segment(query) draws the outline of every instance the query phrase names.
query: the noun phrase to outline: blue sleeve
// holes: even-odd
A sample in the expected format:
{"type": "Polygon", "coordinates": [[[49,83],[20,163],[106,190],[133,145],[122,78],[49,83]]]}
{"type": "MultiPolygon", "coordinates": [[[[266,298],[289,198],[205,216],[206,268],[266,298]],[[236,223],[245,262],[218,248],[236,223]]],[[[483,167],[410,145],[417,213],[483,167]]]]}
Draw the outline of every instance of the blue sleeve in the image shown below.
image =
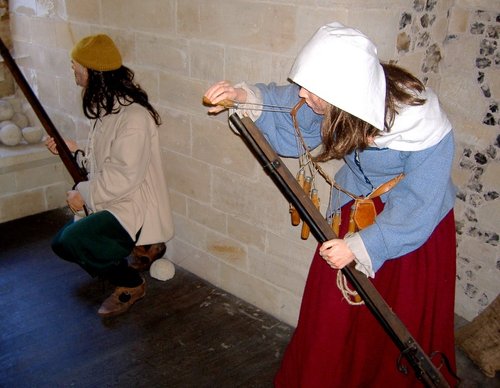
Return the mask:
{"type": "MultiPolygon", "coordinates": [[[[287,157],[298,157],[300,149],[290,113],[263,111],[260,117],[256,120],[256,124],[260,129],[265,137],[279,155],[287,157]]],[[[279,86],[273,83],[267,85],[261,84],[256,85],[262,94],[264,104],[283,106],[293,108],[299,100],[299,87],[294,84],[279,86]]],[[[321,134],[320,127],[323,116],[315,113],[306,105],[304,104],[297,113],[297,121],[301,130],[303,138],[310,149],[316,148],[321,142],[321,134]]]]}
{"type": "Polygon", "coordinates": [[[385,199],[384,210],[378,215],[374,224],[359,232],[372,261],[374,271],[378,270],[386,260],[399,257],[415,250],[424,244],[440,221],[453,207],[455,196],[455,189],[451,179],[451,170],[454,153],[453,136],[451,132],[433,147],[421,151],[407,152],[401,152],[401,157],[406,159],[404,163],[404,179],[390,191],[385,199]]]}

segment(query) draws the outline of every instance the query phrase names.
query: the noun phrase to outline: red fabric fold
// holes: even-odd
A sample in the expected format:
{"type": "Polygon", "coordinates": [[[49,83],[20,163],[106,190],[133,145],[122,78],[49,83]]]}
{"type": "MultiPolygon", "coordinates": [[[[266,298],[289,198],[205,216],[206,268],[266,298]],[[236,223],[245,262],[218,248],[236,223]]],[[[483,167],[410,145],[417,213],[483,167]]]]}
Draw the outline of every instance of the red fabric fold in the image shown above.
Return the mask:
{"type": "MultiPolygon", "coordinates": [[[[387,387],[418,387],[422,385],[409,364],[407,376],[398,371],[396,364],[400,352],[372,314],[368,310],[366,306],[352,306],[345,301],[336,285],[337,271],[328,266],[316,251],[310,269],[304,293],[297,327],[285,352],[280,369],[275,377],[275,386],[280,388],[309,387],[387,387]]],[[[454,322],[455,278],[456,268],[456,240],[453,210],[437,226],[426,243],[418,249],[397,259],[387,261],[377,272],[373,283],[379,292],[428,355],[435,351],[444,351],[455,371],[454,322]]],[[[343,211],[340,236],[345,235],[348,223],[348,211],[343,211]]],[[[441,372],[453,387],[457,383],[442,367],[441,372]]],[[[378,199],[376,203],[378,213],[384,206],[378,199]]],[[[349,209],[349,203],[343,209],[349,209]]]]}

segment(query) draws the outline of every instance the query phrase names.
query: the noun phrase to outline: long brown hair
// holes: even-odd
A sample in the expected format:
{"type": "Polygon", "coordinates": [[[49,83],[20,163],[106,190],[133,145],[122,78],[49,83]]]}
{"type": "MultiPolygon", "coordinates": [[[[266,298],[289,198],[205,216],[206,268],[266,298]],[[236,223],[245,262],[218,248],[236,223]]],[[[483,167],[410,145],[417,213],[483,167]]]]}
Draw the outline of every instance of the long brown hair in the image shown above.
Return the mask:
{"type": "MultiPolygon", "coordinates": [[[[370,138],[379,135],[381,131],[359,118],[328,103],[321,129],[323,147],[321,153],[314,158],[318,162],[324,162],[333,159],[341,159],[356,149],[363,150],[369,145],[370,138]]],[[[399,109],[404,106],[415,106],[425,104],[425,99],[419,97],[420,93],[426,89],[423,83],[407,71],[400,67],[393,64],[381,64],[385,73],[386,81],[385,120],[385,131],[389,132],[393,124],[399,109]]]]}
{"type": "Polygon", "coordinates": [[[125,106],[134,103],[140,104],[147,109],[157,125],[161,125],[161,119],[159,114],[149,101],[147,93],[134,80],[134,72],[126,66],[121,66],[120,68],[112,71],[96,71],[88,68],[89,77],[88,86],[82,90],[83,96],[82,103],[85,116],[91,119],[97,119],[107,115],[116,113],[120,111],[120,106],[125,106]],[[115,106],[117,102],[119,106],[115,106]]]}

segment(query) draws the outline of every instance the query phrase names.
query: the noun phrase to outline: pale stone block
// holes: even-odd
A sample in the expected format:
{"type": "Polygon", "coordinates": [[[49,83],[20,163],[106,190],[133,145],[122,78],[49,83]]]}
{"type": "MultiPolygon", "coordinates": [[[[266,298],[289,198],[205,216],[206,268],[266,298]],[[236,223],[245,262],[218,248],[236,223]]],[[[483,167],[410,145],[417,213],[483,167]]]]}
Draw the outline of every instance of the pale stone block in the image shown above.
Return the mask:
{"type": "Polygon", "coordinates": [[[446,112],[450,114],[454,114],[462,118],[467,117],[474,122],[481,123],[484,113],[485,106],[482,94],[475,78],[458,73],[444,74],[440,90],[440,100],[446,112]]]}
{"type": "Polygon", "coordinates": [[[214,230],[225,234],[227,230],[227,218],[226,214],[209,206],[209,205],[188,199],[187,200],[187,216],[189,219],[197,222],[212,230],[214,230]]]}
{"type": "Polygon", "coordinates": [[[207,253],[202,250],[184,242],[178,238],[175,238],[168,243],[168,256],[171,261],[177,265],[196,275],[217,286],[220,284],[220,278],[219,274],[220,270],[220,262],[207,253]]]}
{"type": "Polygon", "coordinates": [[[464,236],[459,243],[459,255],[466,259],[457,261],[457,279],[455,312],[461,316],[473,318],[493,300],[500,291],[500,287],[498,281],[496,263],[498,259],[498,248],[482,242],[468,236],[464,236]]]}
{"type": "Polygon", "coordinates": [[[498,99],[500,98],[500,78],[498,75],[498,68],[494,68],[484,73],[486,74],[485,81],[489,88],[493,97],[493,98],[498,99]]]}
{"type": "Polygon", "coordinates": [[[272,312],[278,319],[286,323],[291,326],[296,327],[298,322],[299,314],[302,298],[302,292],[299,297],[289,292],[283,291],[279,291],[279,310],[272,312]]]}
{"type": "Polygon", "coordinates": [[[476,267],[476,270],[484,266],[492,268],[495,264],[491,258],[495,257],[497,253],[498,249],[490,245],[468,236],[464,236],[464,237],[461,243],[460,256],[469,258],[473,258],[477,257],[481,259],[473,263],[468,263],[467,268],[471,268],[476,267]],[[481,264],[478,268],[477,264],[481,264]]]}
{"type": "Polygon", "coordinates": [[[272,61],[271,66],[271,70],[270,79],[278,84],[283,85],[289,84],[288,77],[295,58],[290,56],[284,56],[272,55],[271,58],[272,61]]]}
{"type": "Polygon", "coordinates": [[[455,219],[458,220],[462,219],[465,211],[466,209],[466,204],[462,201],[460,200],[456,200],[455,203],[454,207],[454,211],[455,219]]]}
{"type": "Polygon", "coordinates": [[[166,149],[187,155],[191,155],[191,146],[192,140],[190,119],[189,115],[177,110],[166,108],[161,108],[160,111],[162,122],[161,126],[159,127],[160,145],[166,149]]]}
{"type": "Polygon", "coordinates": [[[175,213],[174,217],[175,235],[180,238],[185,242],[206,252],[207,238],[207,234],[208,230],[205,226],[200,224],[193,220],[192,220],[187,217],[183,217],[175,213]]]}
{"type": "MultiPolygon", "coordinates": [[[[88,135],[90,130],[90,121],[87,119],[76,119],[74,120],[72,128],[67,129],[61,128],[65,132],[65,136],[70,136],[71,131],[73,131],[74,136],[73,138],[77,141],[80,148],[84,149],[88,139],[88,135]]],[[[81,107],[78,111],[82,111],[81,107]]],[[[80,114],[83,116],[83,113],[80,114]]]]}
{"type": "Polygon", "coordinates": [[[454,0],[442,0],[434,2],[434,6],[432,10],[433,14],[440,14],[447,15],[448,11],[455,6],[456,1],[454,0]]]}
{"type": "Polygon", "coordinates": [[[342,6],[348,6],[353,9],[366,8],[385,8],[396,7],[400,8],[405,7],[409,7],[407,0],[316,0],[317,6],[333,6],[337,7],[342,6]]]}
{"type": "Polygon", "coordinates": [[[215,170],[213,178],[213,194],[212,201],[214,207],[243,220],[247,222],[260,225],[264,228],[279,230],[283,228],[288,207],[281,198],[277,194],[276,188],[258,184],[239,176],[227,173],[222,170],[215,170]]]}
{"type": "Polygon", "coordinates": [[[16,185],[15,172],[9,172],[7,173],[1,173],[0,176],[0,195],[9,194],[14,192],[17,191],[16,185]]]}
{"type": "Polygon", "coordinates": [[[48,184],[52,184],[64,180],[64,168],[62,164],[52,164],[40,163],[40,166],[33,166],[32,168],[20,170],[16,174],[17,187],[18,191],[22,191],[29,190],[44,186],[48,184]]]}
{"type": "Polygon", "coordinates": [[[500,8],[500,0],[455,0],[454,4],[456,8],[457,7],[469,9],[474,10],[480,9],[486,11],[494,11],[498,12],[500,8]]]}
{"type": "Polygon", "coordinates": [[[193,112],[205,113],[207,108],[202,105],[202,97],[207,88],[206,84],[200,81],[172,74],[162,72],[160,75],[160,98],[161,102],[170,107],[179,109],[183,111],[187,110],[193,112]]]}
{"type": "Polygon", "coordinates": [[[482,180],[485,184],[484,190],[497,190],[500,186],[500,164],[497,159],[492,161],[488,164],[482,177],[482,180]]]}
{"type": "Polygon", "coordinates": [[[284,262],[295,271],[302,273],[306,272],[309,267],[317,245],[315,240],[311,235],[310,239],[312,243],[311,246],[300,239],[300,226],[297,229],[297,234],[294,240],[285,239],[275,234],[268,232],[268,247],[267,245],[266,253],[275,257],[284,262]]]}
{"type": "Polygon", "coordinates": [[[38,165],[42,161],[44,162],[49,159],[56,162],[59,158],[49,153],[43,144],[39,143],[39,144],[13,146],[13,147],[0,146],[0,173],[4,174],[8,172],[14,172],[19,170],[22,168],[26,168],[38,165]]]}
{"type": "Polygon", "coordinates": [[[228,216],[227,219],[227,232],[229,236],[244,244],[248,246],[253,246],[260,250],[260,251],[264,251],[266,244],[266,231],[262,229],[257,225],[246,222],[240,219],[234,217],[228,216]]]}
{"type": "Polygon", "coordinates": [[[219,233],[212,232],[212,230],[207,230],[206,248],[206,252],[220,259],[224,262],[230,265],[238,268],[242,270],[247,270],[248,266],[247,252],[244,246],[240,243],[219,233]]]}
{"type": "Polygon", "coordinates": [[[151,67],[158,68],[161,70],[185,76],[189,76],[189,65],[188,48],[186,40],[178,39],[163,38],[155,36],[143,34],[137,34],[136,41],[136,57],[137,63],[151,67]]]}
{"type": "Polygon", "coordinates": [[[387,61],[395,58],[396,52],[396,38],[399,32],[398,27],[402,9],[395,5],[387,9],[379,7],[375,9],[366,7],[361,10],[354,10],[350,9],[349,14],[349,20],[348,25],[358,29],[363,33],[377,46],[378,56],[382,61],[387,61]]]}
{"type": "MultiPolygon", "coordinates": [[[[488,271],[480,277],[478,284],[480,284],[483,295],[481,296],[483,309],[487,304],[491,303],[500,293],[500,289],[498,279],[498,271],[495,267],[491,267],[488,271]]],[[[500,258],[499,257],[492,257],[492,261],[494,260],[496,261],[500,258]]]]}
{"type": "Polygon", "coordinates": [[[249,250],[249,273],[258,278],[264,279],[270,283],[288,291],[296,295],[300,295],[303,290],[307,274],[307,270],[303,271],[299,271],[285,259],[281,257],[266,254],[259,250],[251,248],[249,250]]]}
{"type": "Polygon", "coordinates": [[[223,47],[217,44],[212,44],[207,42],[191,41],[189,43],[190,71],[190,76],[199,79],[213,82],[224,79],[224,61],[225,51],[223,47]]]}
{"type": "MultiPolygon", "coordinates": [[[[71,70],[71,64],[69,54],[66,50],[62,50],[45,46],[37,46],[33,45],[30,53],[31,59],[38,74],[42,73],[42,72],[53,76],[54,77],[66,76],[70,74],[71,70]]],[[[43,90],[38,91],[43,93],[43,90]]]]}
{"type": "Polygon", "coordinates": [[[36,0],[25,0],[21,2],[22,1],[13,1],[11,0],[9,6],[9,12],[12,14],[20,14],[32,17],[36,15],[36,0]]]}
{"type": "Polygon", "coordinates": [[[457,285],[455,300],[455,314],[460,316],[469,321],[472,321],[479,313],[479,309],[464,292],[462,292],[461,288],[457,285]]]}
{"type": "Polygon", "coordinates": [[[459,125],[455,125],[455,135],[458,141],[460,141],[463,146],[478,149],[484,149],[490,146],[493,140],[491,130],[491,126],[483,125],[478,125],[477,121],[457,118],[453,115],[455,112],[450,113],[452,125],[455,121],[461,124],[459,125]]]}
{"type": "Polygon", "coordinates": [[[175,32],[175,6],[176,2],[173,0],[144,0],[140,1],[128,0],[101,0],[102,14],[102,21],[104,25],[133,30],[154,32],[161,34],[168,34],[175,32]]]}
{"type": "Polygon", "coordinates": [[[170,194],[170,203],[172,211],[173,212],[182,216],[187,217],[187,199],[188,199],[185,195],[178,193],[174,191],[172,191],[168,194],[170,194]]]}
{"type": "Polygon", "coordinates": [[[468,28],[469,22],[469,11],[459,7],[454,7],[450,9],[450,13],[448,30],[449,34],[462,34],[466,32],[468,28]]]}
{"type": "Polygon", "coordinates": [[[30,17],[21,13],[11,12],[10,17],[10,26],[12,38],[16,40],[29,41],[31,40],[31,27],[30,25],[31,21],[30,17]]]}
{"type": "Polygon", "coordinates": [[[149,68],[143,68],[139,66],[133,66],[132,70],[135,74],[134,81],[147,93],[149,102],[156,107],[154,108],[158,110],[160,109],[154,105],[158,105],[159,97],[159,72],[153,70],[149,68]]]}
{"type": "Polygon", "coordinates": [[[236,83],[242,81],[246,81],[250,83],[263,82],[271,82],[271,61],[272,59],[270,55],[263,55],[262,52],[235,48],[226,48],[225,63],[225,70],[226,68],[224,79],[230,80],[236,83]]]}
{"type": "Polygon", "coordinates": [[[71,189],[71,185],[68,185],[66,181],[61,183],[58,183],[45,187],[45,191],[46,209],[44,210],[50,210],[65,207],[67,206],[66,195],[67,191],[71,189]]]}
{"type": "Polygon", "coordinates": [[[67,20],[57,20],[51,19],[54,24],[56,39],[56,46],[67,51],[68,53],[68,58],[71,50],[78,41],[85,36],[90,35],[90,26],[78,23],[72,23],[67,20]]]}
{"type": "Polygon", "coordinates": [[[418,78],[423,82],[426,88],[430,88],[437,93],[439,97],[442,80],[441,75],[433,74],[429,74],[426,76],[421,76],[416,78],[418,78]]]}
{"type": "Polygon", "coordinates": [[[49,106],[57,108],[59,107],[59,97],[57,87],[57,78],[54,76],[46,73],[38,72],[36,77],[37,81],[38,97],[41,103],[45,106],[49,106]]]}
{"type": "Polygon", "coordinates": [[[193,133],[193,143],[192,147],[193,157],[204,161],[211,165],[218,166],[244,176],[255,177],[256,169],[258,165],[256,161],[240,137],[229,128],[227,123],[222,123],[216,120],[212,120],[208,117],[200,118],[192,117],[193,133]]]}
{"type": "MultiPolygon", "coordinates": [[[[467,61],[463,61],[463,57],[474,58],[477,56],[479,45],[477,38],[470,36],[461,36],[457,39],[449,41],[448,42],[445,47],[445,55],[442,63],[445,67],[442,69],[448,74],[460,73],[465,72],[470,74],[474,74],[474,77],[469,76],[468,78],[475,79],[477,70],[474,60],[467,61]]],[[[478,88],[478,84],[476,82],[476,88],[478,88]]]]}
{"type": "Polygon", "coordinates": [[[68,114],[72,115],[83,112],[82,103],[81,88],[75,84],[73,77],[71,80],[65,79],[57,79],[58,93],[58,101],[56,106],[60,107],[62,111],[66,112],[68,114]]]}
{"type": "Polygon", "coordinates": [[[449,28],[449,22],[448,18],[444,17],[438,17],[430,29],[431,36],[432,36],[434,41],[439,42],[444,42],[446,38],[449,33],[448,26],[449,28]]]}
{"type": "Polygon", "coordinates": [[[0,222],[4,222],[24,217],[30,215],[38,213],[45,210],[45,205],[44,192],[42,188],[34,190],[0,197],[0,222]]]}
{"type": "Polygon", "coordinates": [[[180,35],[187,38],[195,38],[212,41],[233,46],[238,46],[253,49],[282,53],[293,49],[296,14],[295,10],[292,6],[267,3],[243,2],[229,2],[222,0],[217,0],[208,2],[201,0],[195,0],[187,2],[177,2],[177,27],[180,35]],[[277,19],[286,22],[276,23],[277,19]]]}
{"type": "Polygon", "coordinates": [[[51,47],[55,47],[56,39],[55,27],[50,19],[46,18],[35,17],[30,20],[32,30],[37,32],[32,34],[32,43],[43,46],[51,47]]]}
{"type": "MultiPolygon", "coordinates": [[[[348,25],[348,8],[344,6],[336,4],[332,6],[324,8],[311,6],[310,1],[304,3],[308,7],[297,7],[297,18],[295,22],[295,27],[294,50],[290,53],[294,58],[302,48],[316,32],[323,25],[333,22],[337,22],[348,25]]],[[[291,68],[287,68],[288,71],[291,68]]]]}
{"type": "MultiPolygon", "coordinates": [[[[454,184],[458,187],[462,187],[466,184],[467,184],[470,178],[470,171],[468,170],[456,167],[452,171],[452,177],[454,184]]],[[[458,158],[457,160],[456,158],[457,162],[458,164],[458,158]]]]}
{"type": "Polygon", "coordinates": [[[170,190],[175,190],[201,202],[206,202],[211,200],[211,167],[207,164],[185,156],[171,152],[167,152],[166,164],[163,166],[168,180],[170,190]]]}
{"type": "MultiPolygon", "coordinates": [[[[500,207],[497,200],[493,200],[483,204],[481,207],[476,209],[476,215],[481,222],[481,226],[482,228],[492,232],[496,231],[496,232],[500,231],[500,207]]],[[[484,257],[477,252],[476,252],[477,257],[484,257]]],[[[497,183],[496,188],[499,187],[497,183]]]]}
{"type": "Polygon", "coordinates": [[[101,1],[97,0],[88,0],[84,1],[78,0],[66,0],[65,2],[66,16],[69,21],[87,22],[92,24],[97,23],[101,23],[101,9],[100,5],[101,1]]]}
{"type": "Polygon", "coordinates": [[[92,27],[87,24],[77,23],[79,22],[74,23],[67,21],[62,21],[56,24],[56,31],[57,47],[58,47],[67,51],[69,57],[71,51],[75,44],[83,38],[87,36],[91,35],[92,27]]]}
{"type": "Polygon", "coordinates": [[[279,301],[280,302],[276,287],[262,280],[252,276],[231,266],[221,263],[220,268],[220,287],[238,297],[260,308],[269,313],[274,314],[280,309],[279,301]]]}

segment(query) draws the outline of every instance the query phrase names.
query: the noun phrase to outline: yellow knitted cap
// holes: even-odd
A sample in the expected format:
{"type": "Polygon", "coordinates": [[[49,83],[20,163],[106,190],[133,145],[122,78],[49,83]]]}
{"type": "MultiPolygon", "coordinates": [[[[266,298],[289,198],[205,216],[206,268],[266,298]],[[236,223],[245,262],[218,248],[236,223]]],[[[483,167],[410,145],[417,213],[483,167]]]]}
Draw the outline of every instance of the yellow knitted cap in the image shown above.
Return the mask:
{"type": "Polygon", "coordinates": [[[86,37],[79,41],[74,47],[71,52],[72,59],[86,68],[98,71],[109,71],[119,69],[122,65],[122,61],[121,54],[111,38],[107,35],[103,34],[99,34],[86,37]]]}

